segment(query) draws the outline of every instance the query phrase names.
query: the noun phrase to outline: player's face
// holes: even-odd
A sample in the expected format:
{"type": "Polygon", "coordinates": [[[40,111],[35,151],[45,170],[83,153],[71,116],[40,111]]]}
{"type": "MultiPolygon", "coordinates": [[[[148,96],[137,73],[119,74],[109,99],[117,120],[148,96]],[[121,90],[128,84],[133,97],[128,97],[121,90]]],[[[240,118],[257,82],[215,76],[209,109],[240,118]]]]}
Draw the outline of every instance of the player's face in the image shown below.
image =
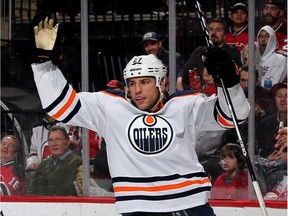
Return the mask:
{"type": "Polygon", "coordinates": [[[128,86],[130,95],[133,102],[136,106],[138,108],[141,110],[149,110],[156,104],[159,99],[159,93],[160,95],[159,89],[156,85],[156,82],[154,77],[135,77],[137,78],[132,78],[128,79],[128,86]]]}
{"type": "Polygon", "coordinates": [[[149,41],[145,41],[143,45],[144,49],[147,54],[153,54],[157,56],[161,55],[160,54],[160,51],[162,46],[162,42],[160,41],[155,41],[147,40],[149,41]]]}
{"type": "Polygon", "coordinates": [[[17,153],[17,145],[15,139],[10,137],[6,137],[1,140],[1,153],[0,158],[1,156],[1,162],[4,163],[12,160],[16,157],[17,153]]]}
{"type": "Polygon", "coordinates": [[[225,27],[222,23],[218,22],[211,22],[208,26],[208,30],[213,44],[215,45],[213,46],[218,46],[222,47],[224,43],[224,41],[227,35],[225,31],[225,27]]]}
{"type": "Polygon", "coordinates": [[[279,19],[281,12],[281,10],[277,7],[274,5],[270,4],[266,4],[263,9],[262,11],[262,15],[265,23],[266,25],[270,25],[270,26],[275,24],[279,19]]]}
{"type": "Polygon", "coordinates": [[[66,139],[62,132],[63,131],[57,130],[59,131],[52,131],[49,135],[48,139],[48,143],[51,153],[51,155],[55,157],[59,157],[61,156],[67,151],[69,143],[69,140],[66,139]]]}
{"type": "Polygon", "coordinates": [[[276,105],[279,112],[287,112],[287,88],[282,88],[278,90],[275,97],[276,105]]]}
{"type": "Polygon", "coordinates": [[[232,14],[231,15],[231,19],[234,24],[234,25],[239,26],[244,25],[246,24],[248,20],[248,15],[244,12],[246,11],[241,10],[237,10],[232,14]]]}

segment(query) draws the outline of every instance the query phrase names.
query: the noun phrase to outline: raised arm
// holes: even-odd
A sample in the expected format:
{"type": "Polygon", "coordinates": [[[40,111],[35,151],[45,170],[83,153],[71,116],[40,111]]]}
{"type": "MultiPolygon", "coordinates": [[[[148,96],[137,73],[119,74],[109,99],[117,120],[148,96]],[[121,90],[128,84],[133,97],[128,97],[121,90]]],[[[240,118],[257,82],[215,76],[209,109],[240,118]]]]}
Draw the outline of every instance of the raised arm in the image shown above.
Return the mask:
{"type": "Polygon", "coordinates": [[[59,58],[59,54],[61,37],[59,33],[62,26],[58,24],[53,27],[53,20],[49,20],[49,22],[47,17],[43,22],[41,21],[38,26],[34,27],[35,44],[37,49],[34,53],[31,66],[34,74],[34,78],[40,98],[43,109],[47,113],[53,118],[64,123],[67,123],[71,125],[85,127],[95,131],[99,131],[96,117],[94,119],[90,116],[96,116],[91,114],[92,113],[102,113],[98,110],[101,108],[95,99],[97,97],[95,93],[85,92],[77,93],[67,81],[60,70],[55,63],[59,58]],[[93,106],[93,109],[89,108],[93,106]]]}
{"type": "MultiPolygon", "coordinates": [[[[232,102],[232,106],[233,106],[237,115],[237,120],[242,119],[242,120],[247,118],[249,113],[250,107],[244,93],[239,84],[239,78],[240,80],[238,69],[236,64],[234,63],[223,49],[219,47],[212,47],[214,48],[209,48],[202,54],[201,59],[209,74],[213,76],[214,82],[217,86],[221,87],[221,83],[220,78],[222,79],[228,89],[229,94],[232,102]]],[[[225,96],[223,92],[222,88],[218,88],[217,93],[218,91],[218,97],[219,105],[222,111],[229,116],[230,110],[227,104],[225,96]]]]}

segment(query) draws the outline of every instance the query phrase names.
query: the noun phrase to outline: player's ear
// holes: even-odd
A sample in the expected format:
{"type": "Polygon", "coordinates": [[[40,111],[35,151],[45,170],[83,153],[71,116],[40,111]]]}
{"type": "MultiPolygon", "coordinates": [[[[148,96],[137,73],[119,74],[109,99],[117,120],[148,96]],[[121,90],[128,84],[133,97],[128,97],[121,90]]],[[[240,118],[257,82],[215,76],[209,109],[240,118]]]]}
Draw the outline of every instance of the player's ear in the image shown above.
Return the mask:
{"type": "Polygon", "coordinates": [[[162,85],[165,81],[166,77],[164,80],[164,76],[161,80],[160,84],[162,85]]]}
{"type": "Polygon", "coordinates": [[[166,82],[167,78],[163,79],[165,78],[162,78],[160,83],[160,87],[162,91],[163,93],[163,91],[166,87],[166,82]]]}

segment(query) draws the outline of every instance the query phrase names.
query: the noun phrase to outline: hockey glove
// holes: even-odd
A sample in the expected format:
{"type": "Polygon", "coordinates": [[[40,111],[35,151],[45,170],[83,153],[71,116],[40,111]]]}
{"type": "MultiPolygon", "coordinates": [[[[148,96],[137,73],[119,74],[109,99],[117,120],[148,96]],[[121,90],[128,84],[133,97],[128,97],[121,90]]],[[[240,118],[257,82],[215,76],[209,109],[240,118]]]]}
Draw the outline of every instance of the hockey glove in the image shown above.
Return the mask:
{"type": "Polygon", "coordinates": [[[234,63],[223,49],[219,47],[212,47],[214,48],[209,48],[204,51],[201,56],[201,59],[209,74],[213,76],[214,82],[216,85],[221,86],[220,78],[222,78],[226,87],[232,87],[239,83],[239,77],[238,68],[236,64],[234,63]]]}
{"type": "Polygon", "coordinates": [[[34,27],[34,37],[35,41],[36,49],[32,57],[32,63],[37,63],[35,62],[41,63],[50,60],[55,64],[58,65],[59,61],[61,60],[62,54],[61,50],[62,50],[61,34],[59,34],[59,23],[53,27],[54,20],[52,19],[51,18],[48,22],[48,17],[46,17],[45,20],[40,22],[39,25],[34,27]]]}

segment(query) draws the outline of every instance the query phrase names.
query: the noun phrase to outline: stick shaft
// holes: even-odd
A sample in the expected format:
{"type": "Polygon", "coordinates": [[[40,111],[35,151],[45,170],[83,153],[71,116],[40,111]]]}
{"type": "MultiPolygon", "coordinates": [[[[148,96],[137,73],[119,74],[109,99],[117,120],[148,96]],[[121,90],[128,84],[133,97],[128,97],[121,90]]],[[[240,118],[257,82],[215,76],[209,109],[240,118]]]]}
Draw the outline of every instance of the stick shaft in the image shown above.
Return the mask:
{"type": "MultiPolygon", "coordinates": [[[[246,147],[244,143],[239,129],[239,125],[233,105],[227,88],[223,80],[220,76],[220,80],[223,91],[228,108],[232,118],[240,145],[242,152],[245,157],[247,165],[247,166],[253,185],[260,207],[262,211],[263,216],[268,216],[267,210],[265,204],[259,185],[256,178],[255,172],[253,167],[246,147]]],[[[195,0],[195,6],[198,16],[199,16],[202,29],[203,30],[206,41],[208,47],[212,47],[214,46],[211,40],[209,32],[206,23],[206,21],[203,15],[200,4],[199,4],[198,0],[195,0]]]]}
{"type": "Polygon", "coordinates": [[[211,38],[207,27],[205,18],[202,12],[201,6],[199,2],[196,0],[195,2],[195,6],[198,17],[199,17],[202,30],[203,30],[205,39],[208,46],[208,47],[212,47],[214,46],[211,40],[211,38]]]}

